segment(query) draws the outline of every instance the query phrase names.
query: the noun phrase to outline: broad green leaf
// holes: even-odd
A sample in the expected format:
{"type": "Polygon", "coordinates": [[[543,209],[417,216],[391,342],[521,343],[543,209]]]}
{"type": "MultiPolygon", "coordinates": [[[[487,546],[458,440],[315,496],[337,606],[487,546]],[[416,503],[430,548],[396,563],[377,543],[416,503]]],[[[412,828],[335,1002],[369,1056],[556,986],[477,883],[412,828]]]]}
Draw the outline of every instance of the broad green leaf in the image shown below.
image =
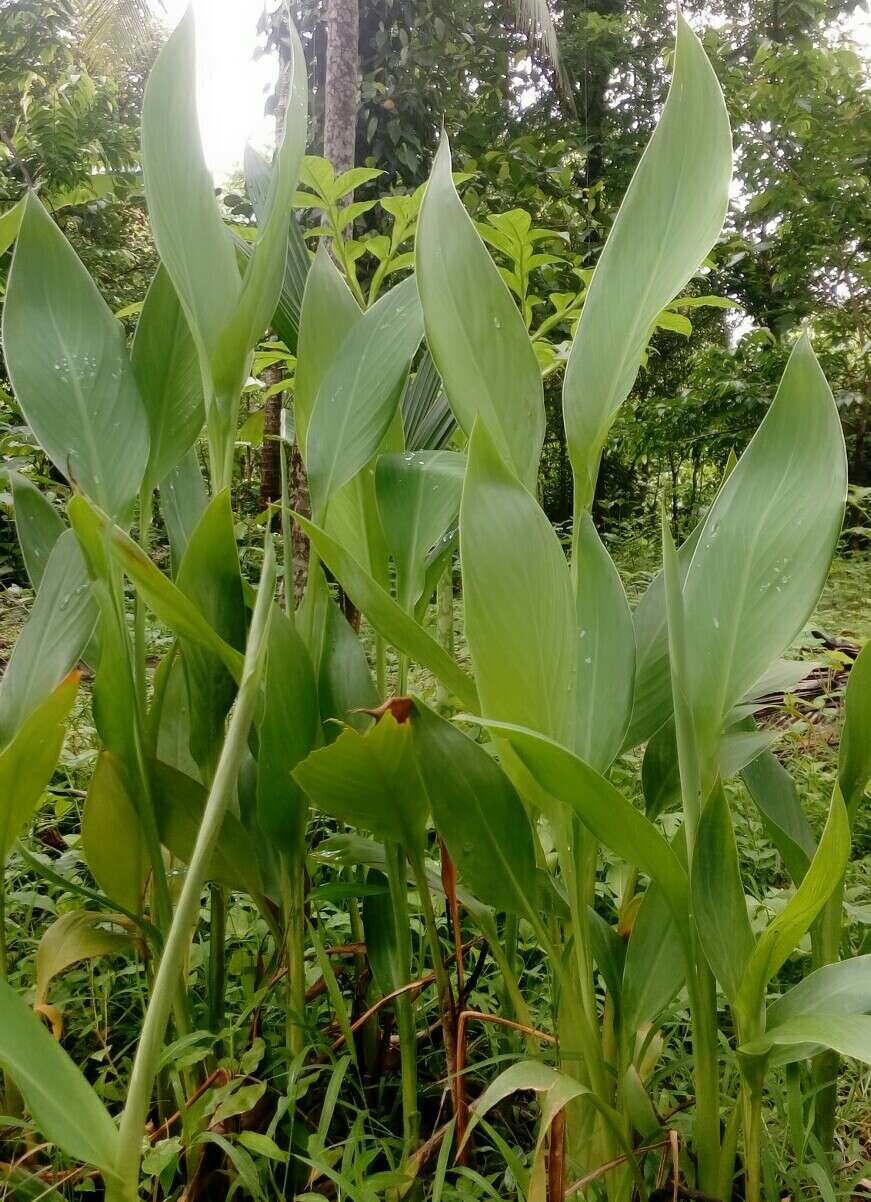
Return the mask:
{"type": "Polygon", "coordinates": [[[196,451],[192,447],[160,483],[160,505],[166,526],[170,545],[173,575],[176,576],[192,533],[199,523],[208,505],[208,495],[196,451]]]}
{"type": "MultiPolygon", "coordinates": [[[[487,1088],[473,1106],[470,1121],[464,1137],[464,1144],[468,1140],[478,1123],[496,1105],[515,1092],[523,1090],[531,1090],[543,1095],[541,1120],[536,1148],[536,1160],[541,1161],[546,1137],[555,1116],[577,1097],[586,1097],[606,1122],[618,1140],[630,1162],[634,1163],[631,1147],[627,1142],[621,1116],[576,1079],[552,1067],[536,1061],[524,1060],[512,1065],[501,1073],[487,1088]]],[[[542,1185],[544,1176],[544,1165],[539,1163],[538,1173],[534,1167],[531,1175],[534,1189],[536,1180],[542,1185]]],[[[531,1194],[530,1198],[543,1199],[544,1193],[531,1194]]]]}
{"type": "Polygon", "coordinates": [[[149,75],[143,101],[142,124],[142,163],[151,228],[159,254],[178,294],[204,365],[210,364],[239,303],[242,286],[231,237],[220,216],[213,182],[203,156],[197,110],[195,80],[195,21],[193,7],[189,9],[159,53],[149,75]]]}
{"type": "Polygon", "coordinates": [[[382,589],[349,553],[318,527],[297,513],[296,518],[323,561],[341,584],[345,592],[381,635],[394,646],[431,671],[457,698],[463,706],[473,710],[479,705],[474,684],[437,642],[382,589]]]}
{"type": "Polygon", "coordinates": [[[411,858],[422,854],[429,807],[421,783],[412,749],[412,732],[408,721],[398,722],[388,710],[365,736],[347,727],[331,745],[313,752],[294,769],[293,776],[314,805],[338,820],[370,831],[379,839],[401,843],[411,858]]]}
{"type": "Polygon", "coordinates": [[[10,472],[17,535],[28,576],[35,590],[39,589],[52,549],[66,527],[61,515],[40,490],[25,477],[16,472],[10,472]]]}
{"type": "Polygon", "coordinates": [[[423,451],[379,455],[376,463],[375,478],[378,512],[387,544],[396,564],[397,600],[405,611],[411,613],[424,591],[428,553],[446,534],[458,517],[466,459],[453,451],[423,451]]]}
{"type": "Polygon", "coordinates": [[[288,36],[290,55],[287,101],[282,139],[270,174],[268,190],[258,213],[258,235],[245,271],[238,309],[234,316],[230,329],[225,332],[215,356],[218,379],[235,380],[237,355],[242,360],[269,323],[278,304],[284,279],[292,201],[305,148],[307,133],[307,70],[302,46],[295,26],[288,13],[288,36]]]}
{"type": "Polygon", "coordinates": [[[720,742],[718,756],[719,774],[722,780],[728,780],[735,776],[762,754],[768,751],[782,736],[782,732],[776,728],[772,730],[742,729],[728,729],[720,742]]]}
{"type": "Polygon", "coordinates": [[[0,754],[0,868],[4,865],[6,857],[24,825],[29,821],[54,772],[66,732],[66,723],[77,694],[79,674],[74,671],[32,711],[0,754]]]}
{"type": "Polygon", "coordinates": [[[298,344],[298,360],[295,377],[294,412],[298,444],[305,455],[308,427],[320,387],[347,336],[364,315],[344,279],[325,247],[320,247],[306,279],[302,303],[298,344]]]}
{"type": "Polygon", "coordinates": [[[631,1053],[636,1035],[657,1019],[683,986],[686,972],[686,962],[683,949],[663,889],[653,880],[646,890],[634,922],[626,951],[620,994],[620,1023],[627,1050],[631,1053]]]}
{"type": "Polygon", "coordinates": [[[631,181],[598,262],[579,321],[565,375],[563,403],[567,440],[575,478],[575,511],[587,510],[592,503],[602,448],[615,417],[634,383],[652,322],[685,285],[719,237],[728,204],[732,153],[729,122],[720,87],[699,41],[679,12],[673,81],[660,120],[631,181]]]}
{"type": "Polygon", "coordinates": [[[649,740],[645,749],[642,763],[641,780],[647,817],[653,821],[666,811],[679,804],[681,797],[681,787],[673,718],[669,720],[649,740]]]}
{"type": "Polygon", "coordinates": [[[47,1001],[49,987],[53,979],[74,964],[84,960],[110,956],[129,950],[132,936],[117,920],[118,916],[98,911],[74,910],[63,914],[46,929],[41,938],[36,951],[36,1004],[43,1004],[47,1001]]]}
{"type": "Polygon", "coordinates": [[[820,1013],[815,1015],[792,1018],[739,1048],[739,1054],[750,1057],[765,1056],[777,1047],[796,1045],[820,1045],[867,1064],[871,1064],[871,1015],[848,1015],[836,1013],[820,1013]]]}
{"type": "MultiPolygon", "coordinates": [[[[246,623],[243,589],[229,491],[225,489],[213,498],[189,540],[177,577],[178,588],[196,607],[210,627],[225,643],[239,651],[244,647],[246,623]]],[[[221,656],[201,645],[199,641],[182,638],[181,646],[191,705],[191,752],[207,779],[217,759],[223,739],[224,722],[235,695],[235,683],[221,656]]]]}
{"type": "Polygon", "coordinates": [[[585,514],[580,522],[573,555],[577,635],[577,714],[574,747],[580,757],[599,771],[606,772],[622,747],[632,711],[636,649],[632,616],[620,576],[589,515],[585,514]]]}
{"type": "Polygon", "coordinates": [[[597,839],[621,858],[641,869],[659,883],[668,901],[675,923],[682,935],[686,935],[689,892],[687,873],[675,852],[658,829],[605,778],[571,752],[538,732],[500,721],[476,719],[496,736],[505,738],[543,789],[576,814],[597,839]]]}
{"type": "Polygon", "coordinates": [[[140,913],[145,886],[150,870],[150,862],[136,809],[127,789],[123,765],[108,752],[102,751],[90,782],[82,816],[81,843],[88,869],[107,897],[134,914],[140,913]]]}
{"type": "Polygon", "coordinates": [[[699,823],[691,870],[691,890],[694,921],[702,947],[711,969],[729,1001],[735,1003],[748,964],[754,949],[754,939],[747,911],[747,904],[741,879],[734,833],[728,804],[722,786],[717,784],[704,809],[699,823]]]}
{"type": "MultiPolygon", "coordinates": [[[[86,562],[90,580],[90,587],[100,613],[99,630],[100,655],[93,687],[92,709],[96,728],[103,745],[122,761],[130,774],[130,782],[140,780],[140,722],[139,703],[136,691],[133,652],[119,574],[108,559],[107,534],[108,522],[104,523],[100,513],[83,497],[75,495],[68,505],[68,514],[86,562]]],[[[137,797],[137,804],[144,804],[144,797],[137,797]]]]}
{"type": "Polygon", "coordinates": [[[291,619],[279,611],[272,615],[268,646],[263,707],[258,726],[259,744],[257,784],[257,810],[258,826],[278,850],[291,853],[299,849],[304,838],[308,804],[291,772],[316,745],[320,724],[317,687],[309,653],[291,619]]]}
{"type": "Polygon", "coordinates": [[[534,489],[545,428],[545,417],[541,374],[522,316],[460,200],[451,177],[450,147],[443,131],[421,210],[416,235],[415,263],[417,283],[423,309],[428,348],[442,378],[450,404],[460,426],[470,436],[477,418],[486,425],[503,459],[528,488],[534,489]]]}
{"type": "Polygon", "coordinates": [[[75,1159],[98,1168],[112,1178],[114,1172],[118,1133],[115,1124],[96,1093],[70,1058],[52,1037],[31,1008],[5,981],[0,980],[0,1063],[9,1072],[28,1105],[37,1126],[45,1137],[75,1159]]]}
{"type": "Polygon", "coordinates": [[[169,473],[176,469],[201,432],[204,421],[202,386],[197,351],[175,289],[165,268],[160,266],[149,288],[137,326],[131,356],[134,373],[147,418],[150,440],[144,487],[149,491],[163,482],[169,473]]]}
{"type": "Polygon", "coordinates": [[[0,214],[0,256],[5,253],[15,240],[18,234],[26,203],[28,197],[24,196],[14,205],[0,214]]]}
{"type": "Polygon", "coordinates": [[[306,461],[315,519],[322,522],[330,497],[370,462],[394,419],[411,362],[423,335],[422,315],[414,281],[410,278],[393,288],[356,322],[341,345],[321,381],[306,434],[306,461]]]}
{"type": "Polygon", "coordinates": [[[342,729],[339,723],[348,725],[362,733],[372,725],[372,718],[366,714],[352,711],[377,707],[381,700],[377,692],[362,643],[335,602],[330,598],[326,605],[323,642],[321,650],[318,675],[318,698],[326,742],[332,742],[342,729]]]}
{"type": "MultiPolygon", "coordinates": [[[[201,784],[166,764],[154,760],[150,766],[155,811],[161,843],[185,864],[189,863],[202,820],[208,794],[201,784]]],[[[224,815],[218,836],[210,857],[205,878],[256,897],[263,892],[256,851],[251,836],[232,811],[227,811],[224,815]]]]}
{"type": "Polygon", "coordinates": [[[399,955],[394,906],[389,892],[387,878],[381,873],[375,871],[368,874],[367,881],[382,886],[382,892],[364,897],[362,915],[366,946],[366,954],[376,984],[382,995],[386,996],[407,982],[403,979],[401,953],[399,955]]]}
{"type": "Polygon", "coordinates": [[[737,1009],[745,1016],[755,1016],[762,1004],[766,985],[783,964],[812,924],[842,877],[850,852],[850,836],[848,815],[838,786],[834,790],[827,821],[811,863],[795,893],[786,906],[768,926],[759,938],[746,970],[737,1001],[737,1009]]]}
{"type": "Polygon", "coordinates": [[[533,837],[525,809],[508,777],[485,749],[420,702],[415,702],[411,723],[417,763],[432,810],[434,823],[449,850],[462,881],[485,903],[535,920],[537,891],[533,837]]]}
{"type": "Polygon", "coordinates": [[[871,1009],[871,955],[860,955],[847,960],[823,966],[802,979],[786,993],[767,1006],[766,1025],[770,1029],[797,1018],[819,1014],[835,1014],[844,1015],[868,1013],[871,1009]]]}
{"type": "Polygon", "coordinates": [[[742,778],[759,811],[767,834],[779,852],[794,883],[799,884],[806,873],[816,847],[816,841],[803,809],[792,777],[772,752],[764,752],[741,770],[742,778]]]}
{"type": "Polygon", "coordinates": [[[92,595],[84,561],[73,531],[61,534],[50,554],[39,592],[27,621],[17,641],[0,686],[0,747],[7,745],[29,716],[64,679],[78,661],[94,630],[97,620],[97,609],[92,595]]]}
{"type": "Polygon", "coordinates": [[[839,755],[839,782],[852,822],[871,776],[871,641],[865,645],[855,661],[849,675],[845,698],[845,717],[839,755]]]}
{"type": "Polygon", "coordinates": [[[4,358],[19,404],[37,440],[60,473],[115,518],[126,517],[139,490],[149,451],[148,425],[126,349],[124,328],[114,317],[78,257],[33,192],[28,197],[13,260],[3,315],[4,358]]]}
{"type": "MultiPolygon", "coordinates": [[[[223,662],[234,679],[238,679],[242,669],[242,655],[218,635],[189,598],[158,569],[144,552],[121,530],[96,511],[92,511],[108,536],[110,550],[154,614],[176,635],[215,653],[223,662]]],[[[69,506],[70,518],[77,510],[89,508],[84,498],[74,497],[69,506]]]]}
{"type": "Polygon", "coordinates": [[[846,493],[846,463],[842,429],[833,397],[805,335],[793,350],[775,398],[760,427],[709,510],[684,582],[689,688],[702,755],[709,755],[731,707],[740,700],[771,662],[787,648],[812,612],[823,586],[840,529],[846,493]]]}
{"type": "Polygon", "coordinates": [[[694,702],[691,685],[686,629],[686,609],[681,578],[680,563],[664,511],[662,512],[662,533],[663,571],[668,640],[669,664],[671,679],[675,738],[683,807],[687,830],[688,860],[692,861],[696,833],[702,808],[713,780],[714,766],[710,765],[703,781],[699,758],[694,702]]]}
{"type": "MultiPolygon", "coordinates": [[[[634,696],[631,722],[624,744],[625,751],[649,739],[673,716],[672,688],[668,652],[668,631],[666,613],[664,576],[660,571],[653,579],[635,608],[633,615],[637,653],[634,696]]],[[[680,580],[683,585],[692,556],[701,533],[702,525],[701,521],[677,551],[680,580]]]]}
{"type": "Polygon", "coordinates": [[[467,637],[484,714],[540,731],[569,746],[574,736],[577,635],[570,572],[559,538],[535,499],[501,458],[487,428],[479,420],[471,438],[460,516],[460,547],[467,637]]]}

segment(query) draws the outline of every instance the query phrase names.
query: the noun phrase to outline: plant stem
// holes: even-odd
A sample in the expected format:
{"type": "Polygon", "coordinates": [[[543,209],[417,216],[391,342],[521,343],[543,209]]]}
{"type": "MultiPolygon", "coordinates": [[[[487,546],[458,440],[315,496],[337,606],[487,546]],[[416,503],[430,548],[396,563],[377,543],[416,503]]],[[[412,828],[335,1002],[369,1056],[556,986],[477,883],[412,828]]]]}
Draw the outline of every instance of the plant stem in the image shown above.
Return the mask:
{"type": "Polygon", "coordinates": [[[455,1114],[458,1107],[459,1094],[456,1073],[456,1014],[450,978],[444,963],[432,900],[426,875],[424,859],[422,853],[412,859],[412,867],[423,914],[436,981],[449,1078],[451,1085],[455,1114]]]}
{"type": "Polygon", "coordinates": [[[290,1053],[295,1056],[301,1052],[305,1044],[304,1014],[305,1010],[305,909],[304,848],[300,848],[298,855],[284,857],[283,903],[286,928],[285,940],[287,960],[287,1000],[286,1045],[290,1053]]]}
{"type": "Polygon", "coordinates": [[[209,980],[209,1027],[214,1032],[220,1031],[224,1024],[226,977],[226,899],[224,887],[214,882],[209,884],[210,908],[209,980]]]}
{"type": "Polygon", "coordinates": [[[762,1133],[761,1122],[762,1092],[761,1087],[745,1083],[742,1087],[742,1104],[744,1116],[744,1165],[746,1182],[745,1187],[745,1202],[762,1202],[761,1185],[761,1137],[762,1133]]]}
{"type": "Polygon", "coordinates": [[[285,613],[289,616],[294,610],[294,558],[289,499],[287,452],[287,445],[282,438],[279,443],[281,502],[281,519],[283,571],[283,596],[285,613]]]}
{"type": "Polygon", "coordinates": [[[256,706],[274,585],[274,563],[269,541],[267,548],[246,654],[242,681],[174,916],[166,940],[134,1060],[125,1107],[121,1117],[118,1141],[118,1181],[107,1182],[107,1202],[133,1202],[137,1199],[143,1133],[169,1015],[185,956],[198,919],[203,885],[228,804],[232,796],[256,706]]]}
{"type": "MultiPolygon", "coordinates": [[[[417,1094],[417,1044],[411,995],[407,991],[396,998],[394,1004],[400,1043],[400,1056],[404,1154],[407,1158],[417,1147],[419,1140],[420,1117],[417,1094]]],[[[405,853],[399,844],[391,842],[385,844],[390,895],[393,906],[398,980],[397,985],[404,985],[411,981],[411,932],[409,919],[405,853]]]]}

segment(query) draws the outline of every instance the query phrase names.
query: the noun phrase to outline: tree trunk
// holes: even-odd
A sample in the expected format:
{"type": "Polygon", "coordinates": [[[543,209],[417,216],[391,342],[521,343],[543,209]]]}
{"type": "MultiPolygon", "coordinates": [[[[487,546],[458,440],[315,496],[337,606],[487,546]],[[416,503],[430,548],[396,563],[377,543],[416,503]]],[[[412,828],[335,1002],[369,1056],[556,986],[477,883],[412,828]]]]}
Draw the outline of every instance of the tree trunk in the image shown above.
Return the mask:
{"type": "Polygon", "coordinates": [[[327,48],[324,132],[324,155],[332,164],[337,174],[354,167],[358,102],[358,70],[359,13],[358,0],[327,0],[327,48]]]}

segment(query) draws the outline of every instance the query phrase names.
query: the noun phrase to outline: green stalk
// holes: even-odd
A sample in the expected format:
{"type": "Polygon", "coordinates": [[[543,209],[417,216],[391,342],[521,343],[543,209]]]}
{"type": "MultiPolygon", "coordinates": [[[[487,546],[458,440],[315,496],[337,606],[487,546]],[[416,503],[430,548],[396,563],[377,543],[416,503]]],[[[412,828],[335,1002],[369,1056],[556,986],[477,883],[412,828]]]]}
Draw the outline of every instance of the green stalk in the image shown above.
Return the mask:
{"type": "Polygon", "coordinates": [[[283,905],[286,928],[285,942],[287,959],[287,997],[286,1046],[293,1057],[301,1053],[305,1044],[304,1014],[305,1010],[305,911],[304,847],[296,855],[283,857],[283,905]]]}
{"type": "MultiPolygon", "coordinates": [[[[394,1001],[400,1045],[401,1088],[404,1154],[407,1158],[417,1147],[419,1141],[420,1115],[418,1106],[417,1069],[417,1043],[411,995],[407,992],[398,996],[394,1001]]],[[[405,852],[398,843],[385,844],[390,895],[393,906],[397,954],[398,975],[403,985],[411,981],[411,931],[409,919],[405,852]]]]}
{"type": "Polygon", "coordinates": [[[744,1119],[744,1158],[745,1180],[745,1202],[762,1202],[761,1181],[761,1143],[762,1127],[761,1123],[762,1095],[762,1088],[745,1084],[742,1088],[742,1104],[744,1119]]]}
{"type": "Polygon", "coordinates": [[[284,573],[284,606],[285,612],[289,617],[293,611],[294,601],[294,559],[289,500],[289,491],[287,453],[287,446],[282,437],[279,443],[281,502],[281,523],[284,573]]]}
{"type": "Polygon", "coordinates": [[[171,1006],[186,954],[198,920],[203,885],[235,785],[255,711],[264,658],[275,574],[271,543],[267,540],[262,573],[247,647],[241,685],[178,902],[159,965],[134,1060],[125,1107],[121,1117],[118,1141],[117,1180],[107,1183],[107,1202],[137,1202],[143,1133],[171,1006]]]}
{"type": "MultiPolygon", "coordinates": [[[[134,594],[134,662],[137,696],[142,724],[144,729],[147,706],[147,676],[145,622],[145,607],[138,590],[134,594]]],[[[139,508],[139,545],[143,552],[147,555],[152,521],[152,508],[153,498],[150,490],[143,490],[140,495],[139,508]]]]}
{"type": "MultiPolygon", "coordinates": [[[[437,637],[440,644],[452,658],[454,654],[453,574],[453,557],[451,556],[443,574],[438,581],[436,597],[437,629],[437,637]]],[[[450,696],[444,685],[439,681],[436,696],[436,705],[441,710],[446,710],[450,704],[450,696]]]]}
{"type": "Polygon", "coordinates": [[[224,887],[213,882],[209,884],[210,908],[209,975],[209,1027],[214,1032],[220,1031],[224,1024],[226,981],[226,897],[224,887]]]}

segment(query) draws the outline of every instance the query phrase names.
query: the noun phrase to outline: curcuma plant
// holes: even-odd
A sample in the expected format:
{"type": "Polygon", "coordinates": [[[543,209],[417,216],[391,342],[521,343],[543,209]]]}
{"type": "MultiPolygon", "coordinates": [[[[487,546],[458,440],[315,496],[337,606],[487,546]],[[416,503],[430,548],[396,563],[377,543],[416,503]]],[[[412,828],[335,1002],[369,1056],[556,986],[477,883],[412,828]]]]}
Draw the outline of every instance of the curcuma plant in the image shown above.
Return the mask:
{"type": "MultiPolygon", "coordinates": [[[[680,15],[670,96],[577,310],[562,399],[576,497],[569,555],[535,498],[545,419],[541,361],[529,333],[527,227],[493,220],[488,240],[507,256],[518,242],[515,270],[497,267],[458,197],[444,134],[425,193],[390,209],[397,223],[367,293],[342,238],[341,198],[358,182],[308,164],[297,192],[306,139],[306,68],[295,31],[286,133],[271,168],[250,159],[258,235],[242,249],[222,220],[199,144],[193,87],[194,25],[189,12],[160,53],[145,92],[141,161],[159,265],[131,344],[36,194],[22,206],[3,319],[4,354],[21,411],[71,494],[64,518],[29,480],[13,480],[18,536],[36,599],[0,685],[0,854],[5,865],[54,772],[86,663],[99,750],[84,806],[80,841],[95,888],[43,933],[32,995],[10,985],[15,950],[0,922],[0,1059],[4,1072],[4,1111],[101,1177],[110,1202],[141,1197],[143,1143],[184,1115],[184,1173],[193,1192],[208,1145],[246,1196],[269,1196],[252,1151],[283,1167],[266,1175],[277,1197],[305,1194],[316,1170],[348,1198],[421,1196],[431,1160],[438,1198],[452,1164],[473,1183],[473,1141],[515,1091],[538,1095],[538,1135],[526,1161],[507,1150],[517,1193],[531,1202],[577,1193],[614,1202],[653,1198],[667,1123],[656,1100],[674,1007],[688,1016],[692,1079],[679,1166],[694,1197],[762,1202],[766,1090],[785,1073],[794,1158],[829,1172],[840,1056],[871,1063],[871,956],[851,956],[842,928],[844,878],[855,817],[871,774],[871,658],[863,651],[851,671],[837,780],[818,840],[756,711],[805,670],[784,656],[817,603],[840,530],[847,483],[841,423],[807,336],[797,342],[770,410],[699,525],[679,548],[663,523],[662,570],[633,609],[591,515],[602,448],[639,371],[649,336],[713,247],[724,222],[731,178],[731,136],[723,98],[700,43],[680,15]],[[240,401],[259,339],[294,315],[293,428],[311,491],[311,517],[293,513],[285,482],[281,536],[266,535],[255,586],[242,571],[231,495],[240,401]],[[268,982],[244,1010],[257,1035],[266,992],[283,997],[274,1119],[233,1143],[197,1104],[223,1070],[183,1053],[207,1030],[218,1047],[227,1033],[227,917],[240,895],[259,918],[268,982]],[[120,1109],[115,1114],[43,1023],[51,979],[73,964],[122,949],[142,958],[145,1006],[120,1109]],[[372,1081],[379,1011],[392,1006],[398,1038],[399,1150],[352,1178],[350,1160],[324,1149],[342,1080],[372,1081]],[[726,782],[741,775],[789,877],[775,918],[760,931],[750,925],[726,782]],[[429,1131],[421,1102],[418,994],[435,985],[449,1120],[429,1131]],[[476,1099],[469,1098],[466,1030],[470,1020],[496,1022],[525,1040],[506,1045],[513,1060],[476,1099]],[[503,1010],[487,1014],[470,1008],[463,929],[484,940],[501,977],[503,1010]],[[324,893],[346,904],[355,968],[352,1000],[333,966],[316,906],[324,893]],[[535,1026],[518,945],[535,942],[549,978],[551,1031],[535,1026]],[[290,212],[313,199],[330,217],[325,244],[311,261],[290,212]],[[616,924],[596,908],[601,857],[624,865],[616,924]],[[453,562],[458,547],[470,674],[453,653],[453,562]],[[311,542],[306,594],[294,608],[292,522],[311,542]],[[207,989],[199,996],[189,950],[202,914],[208,918],[207,989]],[[778,973],[807,936],[814,970],[787,989],[778,973]],[[325,567],[373,631],[366,646],[335,602],[325,567]],[[336,1025],[326,1051],[310,1007],[324,993],[336,1025]],[[155,504],[170,542],[169,572],[152,558],[155,504]],[[617,785],[640,762],[642,806],[617,785]],[[323,1092],[314,1087],[329,1050],[342,1053],[323,1092]],[[325,863],[336,879],[309,890],[325,863]],[[307,956],[322,974],[312,992],[307,956]],[[439,593],[436,635],[427,615],[439,593]]],[[[243,1085],[215,1113],[241,1115],[243,1085]]],[[[161,1172],[147,1179],[152,1196],[175,1187],[161,1172]]]]}

